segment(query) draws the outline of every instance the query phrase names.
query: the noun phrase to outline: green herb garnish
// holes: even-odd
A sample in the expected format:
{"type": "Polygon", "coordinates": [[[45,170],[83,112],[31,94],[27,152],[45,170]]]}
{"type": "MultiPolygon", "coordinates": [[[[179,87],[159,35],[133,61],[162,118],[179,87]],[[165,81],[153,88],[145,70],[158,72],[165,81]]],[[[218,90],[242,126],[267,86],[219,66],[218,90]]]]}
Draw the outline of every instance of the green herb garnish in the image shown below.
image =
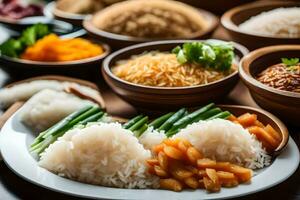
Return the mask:
{"type": "Polygon", "coordinates": [[[0,53],[7,56],[12,57],[19,57],[20,54],[29,46],[31,46],[36,43],[37,40],[49,34],[50,32],[49,28],[47,25],[39,23],[27,28],[24,30],[19,38],[13,39],[14,38],[9,39],[0,45],[0,53]]]}
{"type": "Polygon", "coordinates": [[[282,63],[289,67],[292,66],[294,66],[298,64],[299,62],[299,58],[293,58],[287,59],[289,58],[281,58],[282,63]]]}
{"type": "Polygon", "coordinates": [[[300,59],[298,58],[289,58],[291,59],[285,58],[281,58],[282,63],[286,65],[287,69],[287,70],[291,71],[295,71],[295,70],[299,69],[297,66],[299,62],[300,59]]]}
{"type": "Polygon", "coordinates": [[[176,54],[178,62],[182,64],[187,63],[193,63],[200,64],[205,67],[211,68],[220,71],[226,71],[231,68],[234,57],[234,48],[232,44],[227,42],[220,41],[214,40],[210,40],[205,42],[197,42],[183,43],[182,47],[178,46],[172,50],[172,53],[176,54]]]}

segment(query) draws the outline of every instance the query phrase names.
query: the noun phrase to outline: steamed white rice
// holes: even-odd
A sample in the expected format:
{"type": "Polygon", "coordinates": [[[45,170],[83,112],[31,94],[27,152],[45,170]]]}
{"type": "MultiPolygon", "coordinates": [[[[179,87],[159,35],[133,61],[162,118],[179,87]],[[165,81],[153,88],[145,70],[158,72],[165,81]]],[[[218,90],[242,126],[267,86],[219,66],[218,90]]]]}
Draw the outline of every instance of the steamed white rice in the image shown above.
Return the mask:
{"type": "Polygon", "coordinates": [[[205,157],[214,159],[218,161],[226,161],[244,166],[252,169],[261,168],[269,165],[271,161],[271,157],[267,153],[260,142],[252,135],[245,129],[240,125],[234,123],[227,120],[219,119],[212,120],[206,121],[201,121],[190,125],[186,128],[181,130],[178,134],[172,137],[177,137],[184,138],[190,141],[192,145],[193,145],[204,154],[205,157]]]}
{"type": "Polygon", "coordinates": [[[285,37],[294,38],[300,38],[300,7],[294,7],[290,8],[280,8],[274,9],[270,11],[264,12],[256,16],[251,17],[251,18],[239,25],[239,28],[244,31],[254,33],[258,33],[267,36],[285,37]]]}
{"type": "Polygon", "coordinates": [[[139,138],[139,141],[142,145],[143,143],[144,148],[147,149],[151,150],[153,146],[160,144],[163,140],[167,138],[163,131],[161,131],[153,130],[153,127],[149,127],[139,138]]]}
{"type": "Polygon", "coordinates": [[[95,104],[92,102],[87,100],[83,100],[74,95],[66,93],[61,91],[58,91],[47,89],[41,91],[36,94],[25,103],[22,109],[19,114],[20,119],[23,123],[37,131],[41,131],[45,130],[53,125],[68,115],[75,111],[79,110],[85,106],[95,104]]]}
{"type": "Polygon", "coordinates": [[[41,157],[39,165],[53,172],[65,177],[79,181],[98,185],[125,188],[137,188],[158,187],[158,178],[148,174],[145,160],[151,157],[151,152],[145,149],[139,142],[137,138],[133,136],[131,131],[123,129],[119,123],[101,123],[89,126],[83,129],[75,129],[69,131],[57,141],[48,147],[41,157]]]}

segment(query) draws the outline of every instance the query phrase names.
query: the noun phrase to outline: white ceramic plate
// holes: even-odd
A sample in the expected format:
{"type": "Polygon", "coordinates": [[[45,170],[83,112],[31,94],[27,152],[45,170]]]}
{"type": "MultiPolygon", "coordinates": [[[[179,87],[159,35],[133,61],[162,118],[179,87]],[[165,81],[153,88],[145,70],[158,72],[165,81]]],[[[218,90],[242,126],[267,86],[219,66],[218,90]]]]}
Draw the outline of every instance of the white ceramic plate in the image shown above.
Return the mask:
{"type": "Polygon", "coordinates": [[[251,184],[243,184],[233,188],[222,188],[221,192],[208,194],[205,190],[194,190],[196,191],[187,190],[180,192],[175,192],[163,190],[153,190],[149,189],[145,190],[131,189],[125,189],[111,188],[91,185],[73,181],[58,176],[38,166],[37,161],[28,151],[28,147],[34,138],[34,134],[19,121],[18,112],[9,119],[3,128],[0,134],[0,146],[5,163],[19,176],[33,183],[51,190],[75,196],[98,199],[139,199],[143,200],[164,199],[184,200],[203,199],[221,199],[237,197],[261,191],[281,183],[294,173],[298,166],[299,162],[299,151],[295,143],[291,137],[286,148],[274,161],[272,165],[262,170],[257,171],[257,175],[252,178],[251,184]]]}

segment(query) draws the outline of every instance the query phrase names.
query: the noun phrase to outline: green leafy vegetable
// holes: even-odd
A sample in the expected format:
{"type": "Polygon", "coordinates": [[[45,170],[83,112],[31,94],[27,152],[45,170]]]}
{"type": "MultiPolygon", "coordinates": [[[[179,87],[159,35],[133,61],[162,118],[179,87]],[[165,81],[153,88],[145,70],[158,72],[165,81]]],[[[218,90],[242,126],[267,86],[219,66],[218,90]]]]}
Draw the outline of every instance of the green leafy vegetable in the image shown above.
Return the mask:
{"type": "Polygon", "coordinates": [[[24,30],[19,38],[13,39],[13,38],[6,41],[2,44],[0,46],[0,51],[2,55],[5,55],[11,57],[19,57],[20,54],[29,46],[31,46],[36,43],[37,40],[49,34],[50,32],[49,28],[47,25],[43,24],[36,24],[24,30]]]}
{"type": "Polygon", "coordinates": [[[234,57],[234,48],[232,44],[227,42],[220,41],[214,40],[209,40],[205,42],[192,42],[183,44],[182,47],[178,46],[173,49],[172,53],[176,54],[178,62],[182,64],[187,63],[194,63],[199,64],[205,67],[214,69],[220,71],[226,71],[231,68],[234,57]]]}
{"type": "Polygon", "coordinates": [[[299,62],[299,58],[289,58],[291,59],[285,58],[281,58],[282,63],[288,66],[288,67],[297,65],[299,62]]]}

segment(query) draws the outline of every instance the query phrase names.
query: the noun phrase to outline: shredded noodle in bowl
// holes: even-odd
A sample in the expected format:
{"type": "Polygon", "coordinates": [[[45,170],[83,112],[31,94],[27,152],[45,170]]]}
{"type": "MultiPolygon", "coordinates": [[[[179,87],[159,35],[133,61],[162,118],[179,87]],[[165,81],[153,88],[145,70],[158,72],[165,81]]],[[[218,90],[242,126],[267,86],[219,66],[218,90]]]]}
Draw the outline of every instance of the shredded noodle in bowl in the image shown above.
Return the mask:
{"type": "Polygon", "coordinates": [[[193,86],[207,84],[218,80],[223,78],[236,71],[236,67],[234,66],[227,72],[221,72],[199,66],[198,64],[181,64],[178,62],[175,54],[159,52],[151,52],[140,55],[133,56],[127,60],[122,60],[116,63],[116,66],[112,68],[112,72],[118,77],[126,81],[137,84],[150,86],[167,87],[176,87],[193,86]]]}

